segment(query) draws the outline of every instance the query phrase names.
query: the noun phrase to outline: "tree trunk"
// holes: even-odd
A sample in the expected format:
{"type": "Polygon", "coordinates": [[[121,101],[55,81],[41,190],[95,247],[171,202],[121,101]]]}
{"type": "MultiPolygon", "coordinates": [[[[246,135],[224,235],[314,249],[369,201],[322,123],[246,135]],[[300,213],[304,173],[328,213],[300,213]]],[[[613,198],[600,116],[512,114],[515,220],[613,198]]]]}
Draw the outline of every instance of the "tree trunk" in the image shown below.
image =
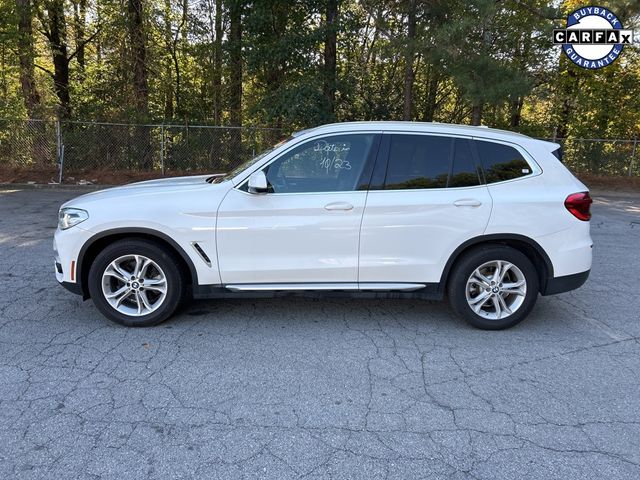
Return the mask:
{"type": "Polygon", "coordinates": [[[186,41],[186,30],[185,25],[187,24],[188,6],[188,0],[183,0],[182,11],[182,17],[179,25],[173,40],[173,44],[171,50],[175,71],[175,93],[176,113],[180,116],[186,115],[182,108],[181,81],[181,73],[178,55],[179,41],[181,33],[184,40],[186,41]]]}
{"type": "Polygon", "coordinates": [[[439,79],[434,67],[432,65],[431,69],[431,73],[429,76],[427,87],[427,95],[425,112],[424,117],[424,121],[431,122],[433,121],[436,109],[437,101],[437,92],[439,84],[439,79]]]}
{"type": "MultiPolygon", "coordinates": [[[[174,97],[173,86],[173,71],[172,58],[166,56],[164,59],[164,65],[166,77],[164,84],[164,115],[165,119],[173,119],[174,115],[174,105],[173,101],[174,97]]],[[[164,29],[165,45],[167,50],[171,49],[173,42],[173,38],[171,20],[171,4],[170,0],[164,0],[164,29]]]]}
{"type": "Polygon", "coordinates": [[[242,83],[243,69],[242,46],[242,0],[231,0],[230,5],[230,36],[229,40],[230,44],[230,92],[229,96],[230,118],[230,122],[232,126],[242,126],[242,83]]]}
{"type": "MultiPolygon", "coordinates": [[[[101,36],[98,36],[96,40],[96,44],[95,48],[96,52],[96,61],[97,67],[101,67],[102,61],[102,49],[101,36]]],[[[97,25],[102,25],[102,10],[100,2],[96,2],[95,8],[96,22],[97,25]]],[[[100,79],[101,73],[101,68],[98,68],[98,76],[100,79]]]]}
{"type": "Polygon", "coordinates": [[[146,44],[143,20],[143,7],[142,0],[128,0],[129,30],[129,38],[131,46],[131,59],[133,71],[133,80],[134,100],[138,117],[144,120],[148,115],[148,76],[146,60],[146,44]]]}
{"type": "MultiPolygon", "coordinates": [[[[242,4],[243,0],[230,0],[230,9],[229,13],[230,19],[229,50],[230,73],[229,84],[230,89],[229,96],[230,124],[235,127],[242,127],[242,94],[243,90],[242,86],[243,70],[242,43],[242,4]]],[[[234,166],[243,160],[242,141],[242,131],[239,129],[231,131],[231,136],[229,158],[230,166],[234,166]]]]}
{"type": "Polygon", "coordinates": [[[414,66],[415,48],[416,26],[416,0],[408,0],[408,6],[407,35],[406,44],[405,63],[404,86],[404,100],[403,119],[408,121],[412,120],[413,100],[413,86],[415,77],[414,66]]]}
{"type": "Polygon", "coordinates": [[[222,38],[223,34],[222,27],[222,0],[215,0],[215,19],[214,62],[213,82],[214,118],[215,125],[220,125],[222,118],[222,38]]]}
{"type": "Polygon", "coordinates": [[[569,131],[569,124],[573,109],[573,104],[575,95],[574,92],[578,91],[579,83],[579,79],[574,69],[569,63],[569,59],[563,60],[562,57],[560,67],[562,68],[564,64],[568,78],[563,81],[560,86],[560,90],[562,97],[562,102],[555,134],[556,138],[567,138],[569,131]]]}
{"type": "Polygon", "coordinates": [[[54,0],[46,4],[48,12],[49,26],[48,37],[53,55],[54,74],[53,76],[55,92],[59,100],[59,119],[67,119],[71,117],[70,97],[69,86],[69,66],[68,49],[66,35],[66,23],[64,13],[64,4],[63,0],[54,0]]]}
{"type": "Polygon", "coordinates": [[[476,126],[481,124],[483,111],[483,104],[481,103],[476,103],[472,106],[471,119],[471,125],[476,125],[476,126]]]}
{"type": "MultiPolygon", "coordinates": [[[[131,59],[133,74],[133,87],[134,99],[138,121],[145,121],[148,117],[148,74],[146,60],[146,44],[143,15],[143,0],[128,0],[128,23],[131,59]]],[[[135,159],[144,170],[151,170],[153,166],[150,144],[150,132],[146,126],[136,126],[133,131],[133,141],[135,152],[135,159]]]]}
{"type": "Polygon", "coordinates": [[[83,76],[85,68],[85,44],[86,22],[86,0],[77,0],[74,4],[74,23],[75,37],[76,55],[81,76],[81,81],[83,76]]]}
{"type": "Polygon", "coordinates": [[[521,117],[521,113],[523,105],[523,97],[513,98],[510,102],[510,127],[514,128],[518,128],[520,125],[521,117]]]}
{"type": "Polygon", "coordinates": [[[40,96],[36,87],[34,71],[34,61],[31,0],[16,0],[16,5],[18,17],[18,50],[20,70],[20,80],[24,104],[30,119],[37,115],[37,109],[40,104],[40,96]]]}
{"type": "Polygon", "coordinates": [[[325,99],[328,119],[331,121],[335,119],[335,106],[337,71],[337,27],[338,5],[337,0],[326,0],[325,21],[324,56],[324,74],[323,91],[325,99]]]}

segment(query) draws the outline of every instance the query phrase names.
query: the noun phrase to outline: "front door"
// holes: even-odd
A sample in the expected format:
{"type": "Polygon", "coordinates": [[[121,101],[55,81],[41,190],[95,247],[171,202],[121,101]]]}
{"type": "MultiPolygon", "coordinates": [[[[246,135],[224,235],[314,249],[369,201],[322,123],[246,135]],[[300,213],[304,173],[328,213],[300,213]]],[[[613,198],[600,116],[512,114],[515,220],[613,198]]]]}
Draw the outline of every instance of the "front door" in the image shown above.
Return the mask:
{"type": "Polygon", "coordinates": [[[222,202],[218,213],[216,233],[219,265],[222,281],[226,285],[242,284],[271,289],[276,284],[289,284],[289,288],[329,288],[331,283],[357,284],[359,232],[367,194],[366,189],[357,189],[370,177],[372,158],[376,153],[379,136],[374,133],[355,133],[318,137],[293,147],[263,168],[268,182],[268,193],[250,193],[245,182],[229,192],[222,202]]]}

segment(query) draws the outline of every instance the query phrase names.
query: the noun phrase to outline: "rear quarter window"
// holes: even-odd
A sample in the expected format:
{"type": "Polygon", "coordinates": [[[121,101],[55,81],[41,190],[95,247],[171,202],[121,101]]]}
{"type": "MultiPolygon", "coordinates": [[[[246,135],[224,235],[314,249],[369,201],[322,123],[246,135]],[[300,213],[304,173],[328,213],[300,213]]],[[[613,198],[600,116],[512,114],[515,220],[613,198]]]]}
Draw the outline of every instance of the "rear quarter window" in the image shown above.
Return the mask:
{"type": "Polygon", "coordinates": [[[508,145],[492,142],[479,140],[475,140],[476,147],[481,161],[487,183],[494,183],[518,178],[526,176],[532,173],[532,168],[517,149],[508,145]]]}
{"type": "Polygon", "coordinates": [[[559,146],[554,150],[553,149],[552,153],[562,164],[563,160],[563,151],[561,146],[559,146]]]}

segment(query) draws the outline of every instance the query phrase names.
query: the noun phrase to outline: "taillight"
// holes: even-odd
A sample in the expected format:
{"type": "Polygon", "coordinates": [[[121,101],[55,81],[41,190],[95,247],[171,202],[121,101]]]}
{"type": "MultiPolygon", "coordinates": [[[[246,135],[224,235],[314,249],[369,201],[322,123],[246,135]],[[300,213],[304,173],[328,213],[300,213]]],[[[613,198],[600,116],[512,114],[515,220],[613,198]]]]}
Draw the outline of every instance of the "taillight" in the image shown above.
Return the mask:
{"type": "Polygon", "coordinates": [[[589,221],[591,217],[590,208],[593,201],[588,192],[581,192],[569,195],[565,200],[564,204],[568,211],[581,221],[589,221]]]}

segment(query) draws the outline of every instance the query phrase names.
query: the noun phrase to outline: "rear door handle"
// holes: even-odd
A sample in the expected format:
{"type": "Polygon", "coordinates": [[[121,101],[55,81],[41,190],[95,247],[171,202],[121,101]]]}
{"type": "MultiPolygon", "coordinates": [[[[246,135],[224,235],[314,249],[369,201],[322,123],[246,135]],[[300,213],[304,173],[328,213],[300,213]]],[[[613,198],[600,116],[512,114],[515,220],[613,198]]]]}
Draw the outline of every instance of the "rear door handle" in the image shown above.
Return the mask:
{"type": "Polygon", "coordinates": [[[345,211],[349,211],[353,209],[353,205],[345,202],[333,202],[335,203],[330,203],[324,206],[325,210],[332,211],[336,211],[340,210],[345,211]]]}
{"type": "Polygon", "coordinates": [[[454,204],[457,207],[478,207],[482,205],[482,202],[476,199],[462,199],[455,201],[454,204]]]}

